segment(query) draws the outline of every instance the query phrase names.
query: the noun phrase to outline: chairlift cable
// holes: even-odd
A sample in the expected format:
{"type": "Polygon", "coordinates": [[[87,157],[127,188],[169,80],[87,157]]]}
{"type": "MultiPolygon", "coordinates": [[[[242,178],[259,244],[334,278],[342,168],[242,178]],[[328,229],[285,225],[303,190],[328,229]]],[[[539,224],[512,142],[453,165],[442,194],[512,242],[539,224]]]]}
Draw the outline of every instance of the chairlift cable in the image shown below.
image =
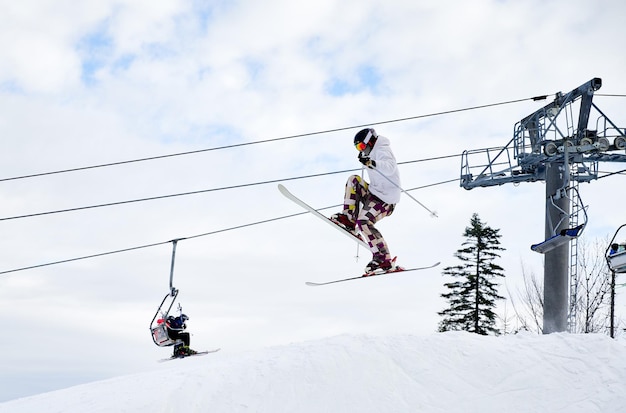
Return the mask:
{"type": "MultiPolygon", "coordinates": [[[[358,171],[360,169],[350,169],[314,174],[256,182],[230,186],[178,193],[170,194],[127,200],[91,205],[63,209],[46,211],[20,215],[4,217],[0,217],[0,221],[4,221],[42,216],[70,212],[74,212],[91,209],[116,206],[134,203],[152,201],[183,196],[196,195],[204,193],[215,192],[226,190],[235,189],[294,180],[307,179],[311,178],[358,171]]],[[[456,155],[447,155],[415,160],[411,161],[399,162],[398,165],[437,160],[460,156],[460,154],[456,155]]]]}
{"type": "MultiPolygon", "coordinates": [[[[132,247],[94,254],[62,260],[36,265],[29,266],[10,270],[0,271],[0,275],[44,267],[49,266],[83,260],[94,258],[142,249],[168,244],[172,242],[170,239],[169,241],[153,243],[139,246],[132,247]]],[[[190,239],[197,238],[243,228],[252,226],[271,222],[306,214],[306,212],[298,213],[274,218],[241,225],[235,227],[227,228],[195,235],[178,239],[190,239]]]]}
{"type": "Polygon", "coordinates": [[[623,170],[612,172],[597,178],[596,178],[597,180],[611,176],[619,174],[622,174],[626,172],[626,169],[623,169],[623,170]]]}
{"type": "Polygon", "coordinates": [[[142,162],[195,154],[206,152],[222,150],[254,145],[281,141],[343,131],[353,129],[400,122],[444,115],[517,103],[532,100],[541,100],[545,99],[550,95],[542,95],[529,98],[518,99],[487,104],[420,115],[389,120],[329,129],[274,138],[271,138],[248,142],[243,142],[234,144],[182,152],[140,158],[121,161],[98,164],[88,166],[64,169],[53,171],[43,172],[5,178],[0,178],[0,182],[10,181],[80,171],[142,162]]]}
{"type": "MultiPolygon", "coordinates": [[[[203,233],[167,241],[153,243],[104,252],[66,259],[35,265],[0,271],[0,276],[12,273],[72,262],[132,251],[164,245],[180,240],[184,240],[198,238],[221,233],[245,228],[253,226],[272,222],[307,214],[307,212],[301,212],[292,214],[240,225],[213,231],[203,233]]],[[[455,179],[424,186],[408,189],[407,192],[431,186],[443,184],[458,181],[455,179]]],[[[329,206],[328,207],[318,208],[318,210],[323,210],[340,207],[341,204],[329,206]]]]}

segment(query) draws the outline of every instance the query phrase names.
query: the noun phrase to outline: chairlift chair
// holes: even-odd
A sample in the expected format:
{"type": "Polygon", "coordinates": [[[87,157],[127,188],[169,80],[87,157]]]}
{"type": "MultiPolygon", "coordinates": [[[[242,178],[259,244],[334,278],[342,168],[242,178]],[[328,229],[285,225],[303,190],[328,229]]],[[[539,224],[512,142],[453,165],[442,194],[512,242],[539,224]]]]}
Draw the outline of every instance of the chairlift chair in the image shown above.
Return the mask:
{"type": "Polygon", "coordinates": [[[182,343],[182,340],[178,339],[174,339],[169,336],[167,326],[167,319],[171,309],[178,295],[178,290],[173,287],[173,280],[175,257],[176,248],[178,239],[172,240],[173,245],[172,254],[169,285],[170,291],[162,300],[150,324],[151,335],[154,343],[160,347],[166,347],[182,343]],[[169,298],[172,298],[167,307],[167,310],[163,311],[169,298]],[[161,317],[157,319],[160,314],[161,317]]]}
{"type": "Polygon", "coordinates": [[[568,242],[572,239],[577,238],[581,234],[584,227],[584,223],[575,227],[561,230],[558,234],[554,235],[546,240],[540,243],[531,245],[531,249],[536,252],[543,253],[548,252],[568,242]]]}
{"type": "MultiPolygon", "coordinates": [[[[584,217],[584,222],[572,228],[568,228],[557,231],[556,230],[565,219],[569,219],[572,214],[565,211],[561,210],[563,217],[560,221],[552,226],[553,230],[553,235],[541,243],[531,245],[531,250],[540,253],[545,253],[550,251],[569,242],[571,240],[580,236],[582,233],[587,223],[588,219],[586,208],[583,204],[578,191],[575,187],[569,188],[574,191],[578,199],[577,205],[579,205],[579,209],[574,213],[582,212],[584,217]]],[[[555,208],[560,209],[554,202],[554,197],[550,197],[550,201],[555,208]]],[[[567,190],[563,190],[563,196],[567,196],[567,190]]]]}
{"type": "Polygon", "coordinates": [[[169,313],[178,294],[178,290],[174,290],[170,293],[169,293],[164,297],[155,314],[150,324],[150,328],[153,341],[158,347],[166,347],[182,343],[181,339],[173,339],[169,336],[166,323],[169,313]],[[167,310],[163,311],[164,305],[169,297],[171,297],[171,301],[168,305],[167,310]],[[157,318],[160,314],[160,318],[157,318]]]}
{"type": "Polygon", "coordinates": [[[626,242],[616,243],[615,241],[619,232],[626,226],[626,224],[622,224],[617,230],[608,246],[605,257],[610,270],[616,273],[626,273],[626,242]],[[611,247],[616,244],[618,248],[614,249],[611,247]]]}

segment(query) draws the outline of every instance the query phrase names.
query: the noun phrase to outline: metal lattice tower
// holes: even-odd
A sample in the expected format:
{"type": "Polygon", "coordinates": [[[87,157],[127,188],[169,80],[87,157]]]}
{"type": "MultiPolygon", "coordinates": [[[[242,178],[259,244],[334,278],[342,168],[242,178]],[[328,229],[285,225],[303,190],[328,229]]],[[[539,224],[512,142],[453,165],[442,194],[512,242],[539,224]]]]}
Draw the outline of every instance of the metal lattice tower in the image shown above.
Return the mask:
{"type": "Polygon", "coordinates": [[[577,245],[575,240],[582,232],[587,222],[586,211],[578,192],[578,183],[598,179],[598,162],[626,162],[626,130],[619,128],[592,102],[594,93],[602,84],[601,79],[595,78],[565,94],[558,92],[554,101],[516,123],[513,137],[505,147],[463,151],[459,185],[468,190],[478,187],[498,186],[507,183],[546,181],[545,241],[531,246],[532,250],[545,254],[544,267],[544,310],[543,333],[563,331],[575,327],[577,291],[577,245]],[[595,124],[589,127],[591,115],[595,116],[595,124]],[[582,213],[583,223],[579,222],[582,213]]]}

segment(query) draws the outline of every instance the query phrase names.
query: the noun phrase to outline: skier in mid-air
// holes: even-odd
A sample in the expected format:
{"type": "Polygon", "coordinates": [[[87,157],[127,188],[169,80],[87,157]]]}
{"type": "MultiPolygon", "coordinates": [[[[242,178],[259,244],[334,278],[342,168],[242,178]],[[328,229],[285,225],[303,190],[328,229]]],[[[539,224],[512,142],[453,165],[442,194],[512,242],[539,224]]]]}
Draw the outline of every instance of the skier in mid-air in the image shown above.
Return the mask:
{"type": "Polygon", "coordinates": [[[381,219],[392,214],[396,204],[400,201],[401,191],[399,173],[397,163],[390,146],[390,142],[388,138],[378,135],[372,127],[360,131],[355,135],[354,140],[355,147],[359,151],[358,160],[368,169],[369,183],[356,174],[349,177],[346,184],[343,211],[332,216],[331,220],[354,234],[361,233],[367,243],[373,255],[372,259],[365,268],[365,273],[369,274],[378,271],[387,271],[395,269],[395,260],[391,257],[388,246],[381,233],[375,228],[374,224],[381,219]]]}

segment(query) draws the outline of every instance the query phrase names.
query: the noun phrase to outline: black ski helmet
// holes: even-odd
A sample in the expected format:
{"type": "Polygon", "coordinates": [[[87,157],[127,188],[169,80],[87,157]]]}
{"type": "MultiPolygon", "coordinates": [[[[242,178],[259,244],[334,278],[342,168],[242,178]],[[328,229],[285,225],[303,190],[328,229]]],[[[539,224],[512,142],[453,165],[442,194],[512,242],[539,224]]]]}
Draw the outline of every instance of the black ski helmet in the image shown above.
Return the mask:
{"type": "Polygon", "coordinates": [[[376,141],[377,135],[373,128],[367,128],[363,129],[356,134],[354,138],[354,144],[357,149],[361,152],[365,151],[369,147],[370,151],[376,141]]]}

